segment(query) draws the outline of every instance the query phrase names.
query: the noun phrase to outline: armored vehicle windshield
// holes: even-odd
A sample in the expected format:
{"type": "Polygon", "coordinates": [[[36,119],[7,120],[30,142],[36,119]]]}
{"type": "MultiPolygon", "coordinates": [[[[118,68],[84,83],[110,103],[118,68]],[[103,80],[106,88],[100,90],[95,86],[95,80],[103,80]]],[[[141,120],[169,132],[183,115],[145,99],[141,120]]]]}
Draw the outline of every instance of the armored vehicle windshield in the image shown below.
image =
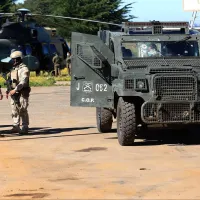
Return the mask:
{"type": "Polygon", "coordinates": [[[121,49],[123,57],[128,58],[133,58],[160,57],[198,57],[199,55],[199,45],[197,41],[190,41],[184,40],[186,41],[160,41],[150,42],[148,41],[144,42],[138,41],[140,42],[124,42],[122,43],[122,47],[121,49]]]}

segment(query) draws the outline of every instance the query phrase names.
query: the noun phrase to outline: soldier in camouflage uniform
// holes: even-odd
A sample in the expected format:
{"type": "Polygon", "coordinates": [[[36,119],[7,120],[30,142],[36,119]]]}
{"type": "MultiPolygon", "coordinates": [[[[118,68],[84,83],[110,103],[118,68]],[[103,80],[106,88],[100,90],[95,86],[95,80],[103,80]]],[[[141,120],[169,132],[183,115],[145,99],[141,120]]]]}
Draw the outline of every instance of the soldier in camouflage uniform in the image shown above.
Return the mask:
{"type": "Polygon", "coordinates": [[[4,99],[3,98],[2,90],[1,89],[1,84],[0,87],[0,100],[4,99]]]}
{"type": "Polygon", "coordinates": [[[13,68],[11,72],[10,73],[10,78],[12,81],[12,89],[7,95],[7,99],[9,95],[10,97],[11,95],[11,101],[12,117],[14,122],[13,127],[11,130],[12,134],[17,132],[22,134],[26,134],[28,133],[29,119],[28,110],[27,110],[29,103],[29,95],[30,91],[29,82],[30,73],[29,70],[25,64],[23,64],[22,59],[23,54],[19,51],[15,51],[11,53],[10,57],[12,58],[13,62],[13,68]],[[22,121],[22,129],[20,129],[20,117],[22,121]]]}
{"type": "Polygon", "coordinates": [[[67,53],[66,64],[67,62],[68,75],[71,76],[71,53],[69,52],[67,53]]]}
{"type": "Polygon", "coordinates": [[[62,59],[56,52],[55,55],[52,60],[52,61],[54,65],[55,76],[56,76],[60,75],[60,71],[62,59]]]}

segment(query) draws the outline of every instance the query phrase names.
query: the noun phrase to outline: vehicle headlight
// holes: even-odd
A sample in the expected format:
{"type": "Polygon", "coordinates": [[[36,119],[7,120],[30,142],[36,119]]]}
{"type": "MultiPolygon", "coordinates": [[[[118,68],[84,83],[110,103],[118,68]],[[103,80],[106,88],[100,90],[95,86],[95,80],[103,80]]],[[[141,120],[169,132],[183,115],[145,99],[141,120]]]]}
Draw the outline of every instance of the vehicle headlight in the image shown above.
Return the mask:
{"type": "Polygon", "coordinates": [[[147,90],[147,80],[145,79],[136,79],[136,82],[135,87],[136,85],[135,90],[138,91],[136,90],[140,91],[144,91],[147,90]]]}
{"type": "Polygon", "coordinates": [[[139,89],[143,89],[145,87],[145,83],[142,81],[138,81],[137,84],[137,88],[139,89]]]}

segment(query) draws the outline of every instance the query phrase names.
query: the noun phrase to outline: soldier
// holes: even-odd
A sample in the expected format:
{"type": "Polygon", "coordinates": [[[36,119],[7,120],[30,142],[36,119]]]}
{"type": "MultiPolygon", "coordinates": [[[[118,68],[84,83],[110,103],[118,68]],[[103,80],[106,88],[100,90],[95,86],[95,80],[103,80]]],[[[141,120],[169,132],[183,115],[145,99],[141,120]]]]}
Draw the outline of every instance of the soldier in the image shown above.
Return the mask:
{"type": "Polygon", "coordinates": [[[153,43],[151,44],[150,45],[148,49],[148,56],[152,57],[153,56],[158,56],[159,55],[158,52],[157,46],[153,43]]]}
{"type": "Polygon", "coordinates": [[[69,52],[67,53],[66,64],[67,62],[68,75],[71,76],[71,53],[69,52]]]}
{"type": "Polygon", "coordinates": [[[11,71],[9,75],[10,76],[11,84],[10,91],[8,91],[6,97],[10,96],[11,100],[12,118],[14,122],[11,131],[13,133],[27,134],[28,133],[29,125],[29,116],[27,108],[28,108],[29,102],[29,95],[30,91],[29,82],[30,73],[29,70],[25,64],[23,63],[22,58],[23,56],[21,51],[12,51],[10,57],[12,58],[13,62],[13,68],[11,71]],[[20,129],[20,117],[22,121],[22,129],[20,129]]]}
{"type": "Polygon", "coordinates": [[[2,90],[1,89],[1,84],[0,87],[0,100],[4,99],[3,98],[2,90]]]}
{"type": "Polygon", "coordinates": [[[60,71],[62,59],[61,58],[56,52],[55,55],[52,60],[52,61],[54,65],[55,76],[60,75],[60,71]]]}

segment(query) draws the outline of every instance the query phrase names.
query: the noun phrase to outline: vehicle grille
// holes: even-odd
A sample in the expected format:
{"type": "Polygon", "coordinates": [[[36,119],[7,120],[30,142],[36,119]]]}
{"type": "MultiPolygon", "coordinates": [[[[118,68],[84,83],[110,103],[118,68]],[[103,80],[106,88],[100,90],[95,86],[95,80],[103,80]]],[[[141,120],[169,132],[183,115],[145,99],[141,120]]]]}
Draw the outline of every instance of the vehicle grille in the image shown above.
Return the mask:
{"type": "Polygon", "coordinates": [[[161,104],[153,102],[146,102],[142,107],[142,111],[141,115],[144,122],[149,124],[156,123],[189,123],[187,122],[194,123],[200,123],[200,103],[195,103],[194,106],[190,103],[185,102],[169,103],[171,102],[161,104]]]}
{"type": "Polygon", "coordinates": [[[163,68],[158,67],[160,68],[150,68],[149,72],[152,74],[163,73],[191,73],[193,72],[193,68],[167,68],[161,67],[163,68]]]}
{"type": "Polygon", "coordinates": [[[130,89],[134,89],[134,80],[132,79],[127,79],[129,80],[125,80],[124,89],[129,90],[130,89]]]}
{"type": "Polygon", "coordinates": [[[164,75],[162,76],[158,75],[160,76],[155,76],[154,81],[154,96],[155,94],[157,100],[181,100],[192,101],[197,99],[197,79],[192,75],[175,75],[177,76],[169,75],[164,75]]]}
{"type": "Polygon", "coordinates": [[[190,59],[186,58],[185,60],[184,58],[178,59],[164,58],[166,59],[160,58],[156,58],[158,59],[152,58],[137,58],[130,60],[126,60],[125,58],[124,63],[126,64],[127,68],[131,69],[135,69],[135,67],[139,67],[143,66],[143,67],[147,66],[152,68],[156,67],[167,66],[175,67],[174,66],[178,67],[189,66],[199,67],[200,65],[200,58],[196,57],[195,56],[195,60],[194,58],[190,59]]]}

